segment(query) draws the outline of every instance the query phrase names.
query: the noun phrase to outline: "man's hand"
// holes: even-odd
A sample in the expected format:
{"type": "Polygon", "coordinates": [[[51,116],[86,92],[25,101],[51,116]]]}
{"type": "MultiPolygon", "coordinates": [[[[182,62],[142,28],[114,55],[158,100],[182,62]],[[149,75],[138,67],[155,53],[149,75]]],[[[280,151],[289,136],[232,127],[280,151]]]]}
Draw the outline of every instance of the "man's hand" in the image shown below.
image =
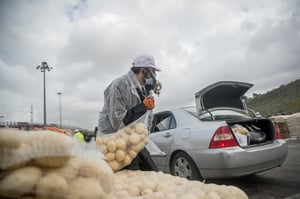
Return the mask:
{"type": "Polygon", "coordinates": [[[145,97],[145,99],[143,101],[144,106],[145,105],[148,110],[152,110],[155,106],[154,98],[152,96],[149,96],[145,97]]]}

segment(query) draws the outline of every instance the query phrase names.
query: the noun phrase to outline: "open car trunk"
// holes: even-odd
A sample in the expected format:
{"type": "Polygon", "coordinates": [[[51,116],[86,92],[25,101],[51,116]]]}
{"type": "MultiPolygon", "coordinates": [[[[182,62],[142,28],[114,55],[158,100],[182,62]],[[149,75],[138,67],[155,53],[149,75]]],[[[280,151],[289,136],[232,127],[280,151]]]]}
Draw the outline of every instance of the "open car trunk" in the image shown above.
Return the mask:
{"type": "Polygon", "coordinates": [[[242,98],[247,91],[254,85],[252,84],[243,82],[231,81],[219,81],[204,88],[196,93],[195,94],[195,99],[197,111],[198,115],[199,115],[204,111],[208,111],[212,109],[223,107],[238,109],[243,112],[247,113],[247,110],[246,105],[242,99],[242,98]]]}
{"type": "Polygon", "coordinates": [[[275,129],[274,126],[273,122],[269,119],[259,118],[255,118],[257,119],[252,119],[240,121],[227,121],[227,124],[230,126],[235,137],[241,147],[253,146],[258,144],[262,144],[274,141],[276,137],[275,129]]]}
{"type": "Polygon", "coordinates": [[[217,118],[210,112],[220,109],[220,110],[233,109],[238,110],[246,115],[249,115],[247,109],[246,105],[243,99],[244,94],[253,86],[253,84],[244,82],[230,81],[221,81],[214,83],[195,93],[195,99],[197,112],[198,116],[207,112],[211,114],[211,120],[220,120],[224,119],[230,127],[236,139],[241,147],[254,146],[260,144],[264,144],[269,142],[273,142],[276,138],[275,128],[273,123],[270,119],[262,118],[253,118],[237,119],[231,118],[234,116],[229,116],[226,118],[217,118]]]}

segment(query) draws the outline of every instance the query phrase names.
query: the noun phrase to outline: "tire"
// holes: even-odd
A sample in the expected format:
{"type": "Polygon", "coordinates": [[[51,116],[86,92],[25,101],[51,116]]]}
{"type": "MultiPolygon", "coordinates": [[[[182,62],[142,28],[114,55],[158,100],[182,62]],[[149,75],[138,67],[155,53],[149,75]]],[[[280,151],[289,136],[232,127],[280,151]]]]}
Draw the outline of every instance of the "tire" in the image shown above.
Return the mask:
{"type": "Polygon", "coordinates": [[[171,164],[171,169],[170,167],[171,173],[172,175],[181,177],[185,178],[189,180],[198,180],[202,181],[202,178],[198,169],[196,165],[190,156],[184,152],[177,152],[172,159],[171,164]]]}

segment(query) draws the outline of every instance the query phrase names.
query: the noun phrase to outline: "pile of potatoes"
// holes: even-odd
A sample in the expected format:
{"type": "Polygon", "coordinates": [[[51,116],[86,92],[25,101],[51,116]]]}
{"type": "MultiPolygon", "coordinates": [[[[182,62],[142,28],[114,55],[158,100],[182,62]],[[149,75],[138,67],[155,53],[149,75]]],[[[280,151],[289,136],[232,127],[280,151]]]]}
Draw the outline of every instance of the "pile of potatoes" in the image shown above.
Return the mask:
{"type": "Polygon", "coordinates": [[[114,180],[113,195],[117,198],[132,199],[136,198],[141,199],[207,199],[247,199],[248,197],[245,192],[238,188],[234,186],[230,186],[213,184],[205,184],[199,181],[192,181],[179,177],[173,176],[169,174],[165,174],[161,172],[145,171],[138,171],[122,170],[114,174],[114,180]]]}
{"type": "Polygon", "coordinates": [[[19,198],[58,199],[76,199],[85,198],[90,199],[113,198],[112,194],[113,180],[113,172],[106,162],[98,156],[92,159],[83,153],[80,153],[80,148],[73,139],[63,134],[46,131],[37,131],[33,132],[27,131],[15,131],[4,129],[0,131],[0,198],[19,198]]]}
{"type": "Polygon", "coordinates": [[[115,172],[121,169],[130,164],[137,155],[145,146],[148,142],[148,131],[143,122],[137,122],[130,126],[122,128],[112,135],[108,134],[108,136],[103,136],[97,137],[96,142],[97,146],[99,146],[101,151],[105,157],[105,159],[110,167],[115,172]]]}
{"type": "MultiPolygon", "coordinates": [[[[33,133],[26,131],[18,131],[0,130],[0,198],[55,199],[113,199],[117,198],[124,199],[195,199],[199,198],[208,199],[225,199],[229,198],[248,199],[247,195],[238,187],[212,184],[207,184],[197,181],[192,181],[160,172],[148,171],[137,171],[123,170],[114,173],[109,164],[101,158],[99,152],[92,154],[90,150],[85,153],[81,153],[77,149],[81,149],[70,137],[58,133],[43,131],[33,133]]],[[[147,132],[143,125],[137,124],[129,128],[125,128],[110,138],[107,142],[101,141],[107,149],[106,158],[108,153],[115,153],[115,161],[118,161],[118,165],[122,165],[123,160],[116,156],[118,150],[121,149],[125,152],[125,157],[130,155],[130,151],[139,152],[131,147],[136,147],[140,143],[146,144],[147,132]],[[129,137],[132,135],[139,136],[139,138],[129,137]],[[107,143],[115,141],[115,145],[107,143]]]]}

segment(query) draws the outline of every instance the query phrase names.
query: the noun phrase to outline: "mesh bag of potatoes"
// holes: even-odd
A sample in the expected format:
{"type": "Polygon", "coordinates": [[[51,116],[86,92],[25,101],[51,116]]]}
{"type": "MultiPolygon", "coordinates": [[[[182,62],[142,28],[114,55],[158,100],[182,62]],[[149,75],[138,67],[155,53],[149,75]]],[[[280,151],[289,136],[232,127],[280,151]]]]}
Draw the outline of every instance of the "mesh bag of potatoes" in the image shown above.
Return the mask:
{"type": "Polygon", "coordinates": [[[47,167],[59,167],[65,165],[68,160],[72,157],[76,155],[79,149],[78,144],[74,142],[72,138],[62,134],[57,133],[50,131],[27,131],[11,130],[7,128],[5,129],[0,129],[0,169],[3,170],[12,168],[16,168],[27,164],[32,161],[38,166],[47,167]]]}
{"type": "Polygon", "coordinates": [[[139,171],[121,170],[123,171],[116,172],[114,176],[114,181],[113,194],[115,198],[130,199],[198,199],[247,199],[248,197],[245,192],[238,188],[234,186],[230,186],[213,184],[206,184],[199,181],[193,181],[183,178],[160,172],[148,171],[139,171]]]}
{"type": "Polygon", "coordinates": [[[148,117],[149,113],[146,113],[138,119],[125,127],[120,129],[116,132],[111,134],[106,134],[100,133],[96,140],[96,144],[100,149],[101,153],[104,155],[105,159],[114,172],[119,170],[130,164],[137,155],[145,146],[148,142],[148,128],[147,130],[148,122],[148,117]]]}
{"type": "Polygon", "coordinates": [[[58,133],[46,131],[15,131],[4,129],[0,131],[0,198],[27,198],[50,199],[74,199],[85,198],[90,199],[113,198],[112,194],[113,180],[113,171],[102,158],[98,151],[83,151],[74,140],[66,135],[58,133]]]}

